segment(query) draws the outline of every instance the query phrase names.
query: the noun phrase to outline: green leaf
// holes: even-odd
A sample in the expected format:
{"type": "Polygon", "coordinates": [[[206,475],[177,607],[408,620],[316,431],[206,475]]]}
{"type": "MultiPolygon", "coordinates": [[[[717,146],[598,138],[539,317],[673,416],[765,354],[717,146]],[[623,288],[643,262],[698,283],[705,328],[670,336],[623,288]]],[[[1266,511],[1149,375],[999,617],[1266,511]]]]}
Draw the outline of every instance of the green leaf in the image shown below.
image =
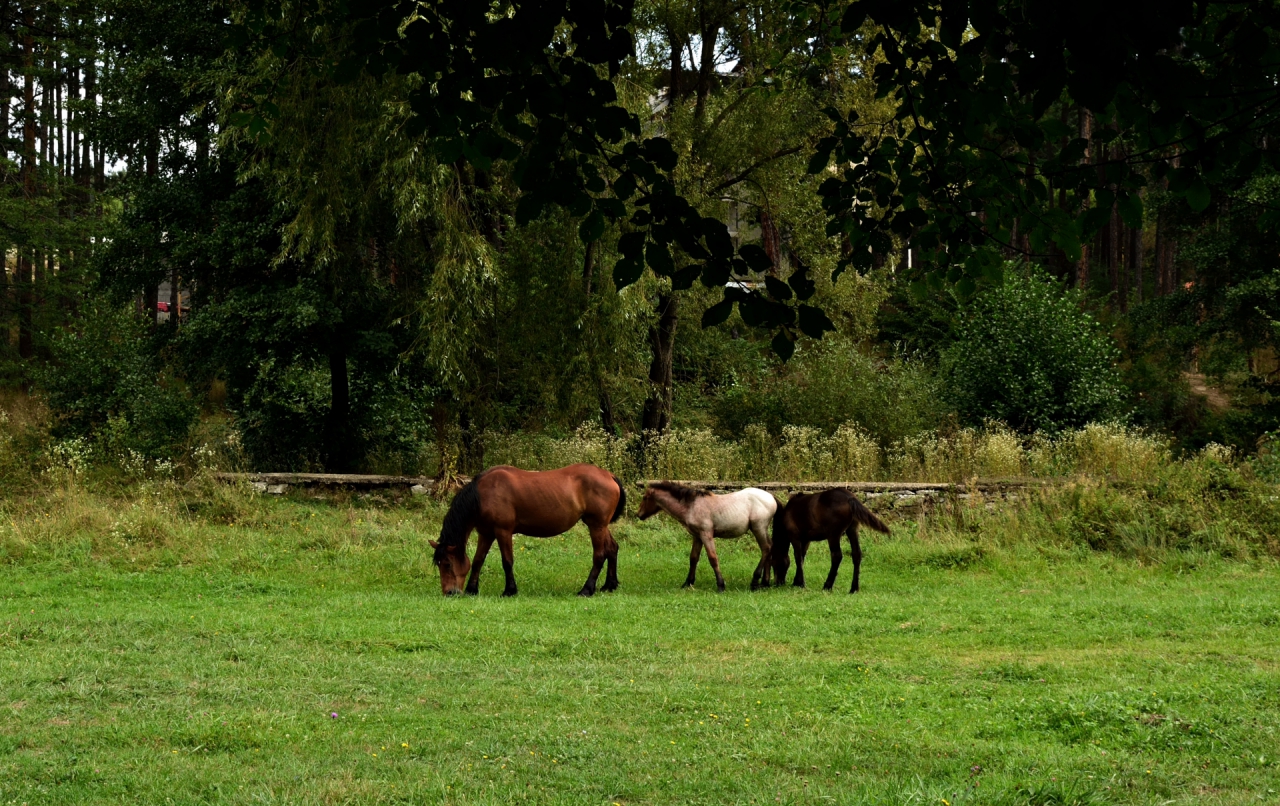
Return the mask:
{"type": "Polygon", "coordinates": [[[795,347],[794,343],[788,336],[785,331],[779,331],[772,340],[771,345],[774,352],[783,362],[787,362],[794,353],[795,347]]]}
{"type": "Polygon", "coordinates": [[[645,257],[648,264],[655,272],[661,275],[671,275],[675,270],[674,261],[667,246],[668,245],[650,242],[645,248],[645,257]]]}
{"type": "Polygon", "coordinates": [[[522,226],[536,219],[542,214],[543,208],[543,203],[538,197],[532,194],[525,194],[520,198],[516,208],[516,220],[518,224],[522,226]]]}
{"type": "Polygon", "coordinates": [[[835,325],[822,309],[802,303],[798,310],[798,326],[805,335],[815,339],[822,339],[824,332],[836,330],[835,325]]]}
{"type": "Polygon", "coordinates": [[[1210,190],[1203,177],[1197,176],[1188,189],[1185,194],[1186,201],[1193,211],[1200,212],[1204,210],[1209,206],[1211,199],[1211,195],[1210,190]]]}
{"type": "Polygon", "coordinates": [[[739,250],[739,255],[747,264],[751,270],[761,272],[766,271],[774,265],[767,254],[760,246],[753,244],[748,244],[743,246],[739,250]]]}
{"type": "Polygon", "coordinates": [[[1143,220],[1143,204],[1140,196],[1136,193],[1123,193],[1118,196],[1117,203],[1117,208],[1124,223],[1131,228],[1141,228],[1143,220]]]}
{"type": "Polygon", "coordinates": [[[733,300],[725,299],[707,309],[704,313],[701,320],[701,325],[704,329],[718,325],[726,321],[732,313],[733,307],[733,300]]]}
{"type": "Polygon", "coordinates": [[[614,268],[613,275],[615,286],[620,290],[638,281],[643,271],[644,265],[642,260],[634,258],[624,258],[618,260],[614,268]]]}
{"type": "Polygon", "coordinates": [[[773,276],[766,276],[765,280],[765,284],[768,291],[773,298],[780,301],[786,301],[791,299],[792,295],[792,289],[785,283],[773,276]]]}

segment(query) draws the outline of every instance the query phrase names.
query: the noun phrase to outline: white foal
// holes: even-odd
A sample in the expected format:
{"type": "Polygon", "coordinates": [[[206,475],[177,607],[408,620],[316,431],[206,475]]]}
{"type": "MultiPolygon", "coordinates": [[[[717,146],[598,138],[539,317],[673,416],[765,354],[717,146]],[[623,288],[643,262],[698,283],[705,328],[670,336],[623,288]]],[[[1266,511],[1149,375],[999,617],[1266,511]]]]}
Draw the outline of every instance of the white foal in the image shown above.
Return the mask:
{"type": "Polygon", "coordinates": [[[761,551],[761,559],[752,577],[752,590],[769,586],[771,572],[771,542],[768,529],[779,504],[772,494],[756,488],[748,488],[729,494],[719,495],[666,481],[648,485],[637,515],[643,520],[665,510],[686,528],[693,536],[689,572],[684,586],[693,586],[701,552],[705,548],[716,577],[718,589],[725,590],[725,583],[719,567],[714,538],[737,538],[749,532],[754,535],[761,551]]]}

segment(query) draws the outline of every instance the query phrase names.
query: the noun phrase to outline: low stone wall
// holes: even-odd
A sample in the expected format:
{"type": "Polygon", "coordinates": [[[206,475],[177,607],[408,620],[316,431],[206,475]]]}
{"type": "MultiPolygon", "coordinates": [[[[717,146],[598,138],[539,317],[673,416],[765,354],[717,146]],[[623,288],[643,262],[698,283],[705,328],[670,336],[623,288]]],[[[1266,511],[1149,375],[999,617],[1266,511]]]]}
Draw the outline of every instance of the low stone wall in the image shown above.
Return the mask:
{"type": "MultiPolygon", "coordinates": [[[[993,507],[997,501],[1016,501],[1020,495],[1044,486],[1048,483],[1037,479],[992,479],[961,483],[925,482],[793,482],[771,481],[762,482],[675,480],[677,484],[722,494],[752,486],[779,495],[800,492],[811,493],[833,488],[847,489],[855,493],[873,509],[899,511],[906,513],[929,510],[949,500],[961,501],[979,497],[993,507]]],[[[260,493],[280,495],[294,488],[312,489],[318,492],[345,490],[361,492],[386,491],[394,495],[420,495],[433,493],[437,481],[427,477],[380,475],[301,473],[219,473],[216,477],[230,483],[247,483],[260,493]]],[[[634,485],[641,490],[654,480],[640,480],[634,485]]],[[[460,476],[454,484],[465,484],[470,478],[460,476]]]]}
{"type": "MultiPolygon", "coordinates": [[[[994,507],[998,501],[1016,501],[1020,496],[1045,486],[1048,482],[1038,479],[991,479],[964,483],[920,482],[749,482],[682,480],[674,482],[685,486],[717,493],[733,492],[750,486],[774,493],[812,493],[835,488],[847,489],[853,492],[871,508],[878,511],[889,510],[906,514],[930,510],[950,500],[965,501],[982,498],[988,507],[994,507]]],[[[637,487],[642,489],[654,480],[636,482],[637,487]]]]}

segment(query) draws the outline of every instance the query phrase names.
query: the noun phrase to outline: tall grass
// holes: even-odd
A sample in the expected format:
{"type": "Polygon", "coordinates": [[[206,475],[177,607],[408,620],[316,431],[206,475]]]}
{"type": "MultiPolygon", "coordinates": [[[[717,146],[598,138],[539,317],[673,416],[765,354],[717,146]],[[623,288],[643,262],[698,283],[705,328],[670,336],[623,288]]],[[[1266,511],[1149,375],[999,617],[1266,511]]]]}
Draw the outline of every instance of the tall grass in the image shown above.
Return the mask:
{"type": "Polygon", "coordinates": [[[677,429],[662,435],[613,437],[594,424],[584,424],[572,436],[559,438],[541,434],[501,434],[488,437],[485,465],[509,464],[530,469],[548,469],[579,461],[608,467],[621,477],[711,480],[849,481],[861,480],[953,482],[976,478],[1064,478],[1079,475],[1131,480],[1145,478],[1174,459],[1170,443],[1161,437],[1119,425],[1094,424],[1055,436],[1022,437],[995,422],[982,429],[966,428],[947,433],[929,432],[895,441],[885,450],[857,424],[846,423],[830,434],[813,427],[787,426],[777,438],[758,425],[748,425],[738,440],[726,440],[705,429],[677,429]]]}
{"type": "MultiPolygon", "coordinates": [[[[856,425],[847,424],[828,434],[816,428],[787,427],[776,437],[760,426],[747,426],[737,440],[725,439],[708,430],[678,429],[662,435],[615,437],[588,423],[566,438],[540,434],[489,434],[485,464],[507,463],[536,470],[584,461],[602,465],[629,482],[643,478],[810,481],[892,480],[957,482],[978,478],[1033,477],[1056,482],[995,506],[978,496],[949,502],[926,515],[899,517],[894,530],[953,552],[958,563],[1013,546],[1045,552],[1100,551],[1153,560],[1199,553],[1227,557],[1280,557],[1280,490],[1276,489],[1272,454],[1244,459],[1215,444],[1195,454],[1176,455],[1167,439],[1119,425],[1096,424],[1054,436],[1022,437],[999,425],[922,434],[883,446],[856,425]]],[[[151,460],[101,444],[52,439],[39,405],[21,401],[0,411],[0,563],[104,561],[138,566],[214,562],[249,567],[277,550],[287,555],[298,548],[280,535],[290,533],[327,551],[361,552],[368,538],[368,528],[308,535],[306,527],[280,521],[282,511],[247,488],[217,482],[212,471],[236,467],[242,460],[229,423],[209,423],[189,451],[172,461],[151,460]],[[242,540],[244,527],[258,533],[252,542],[242,540]]],[[[323,504],[345,507],[353,520],[386,520],[384,535],[405,550],[398,562],[420,563],[419,538],[438,529],[439,503],[420,499],[385,511],[347,495],[323,504]]]]}

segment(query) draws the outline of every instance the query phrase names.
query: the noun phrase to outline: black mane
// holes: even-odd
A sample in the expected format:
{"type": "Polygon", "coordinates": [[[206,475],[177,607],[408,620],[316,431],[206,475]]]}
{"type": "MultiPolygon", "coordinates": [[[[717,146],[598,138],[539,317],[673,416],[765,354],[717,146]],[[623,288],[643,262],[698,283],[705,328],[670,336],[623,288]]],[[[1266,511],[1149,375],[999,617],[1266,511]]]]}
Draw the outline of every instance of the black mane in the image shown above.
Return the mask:
{"type": "Polygon", "coordinates": [[[477,475],[455,495],[443,520],[440,540],[434,553],[433,560],[437,565],[442,561],[448,548],[460,544],[464,545],[473,525],[474,520],[479,510],[480,500],[477,483],[488,471],[477,475]]]}
{"type": "Polygon", "coordinates": [[[705,490],[693,488],[668,481],[658,481],[648,485],[651,489],[664,491],[683,504],[689,504],[701,497],[709,496],[712,494],[705,490]]]}

